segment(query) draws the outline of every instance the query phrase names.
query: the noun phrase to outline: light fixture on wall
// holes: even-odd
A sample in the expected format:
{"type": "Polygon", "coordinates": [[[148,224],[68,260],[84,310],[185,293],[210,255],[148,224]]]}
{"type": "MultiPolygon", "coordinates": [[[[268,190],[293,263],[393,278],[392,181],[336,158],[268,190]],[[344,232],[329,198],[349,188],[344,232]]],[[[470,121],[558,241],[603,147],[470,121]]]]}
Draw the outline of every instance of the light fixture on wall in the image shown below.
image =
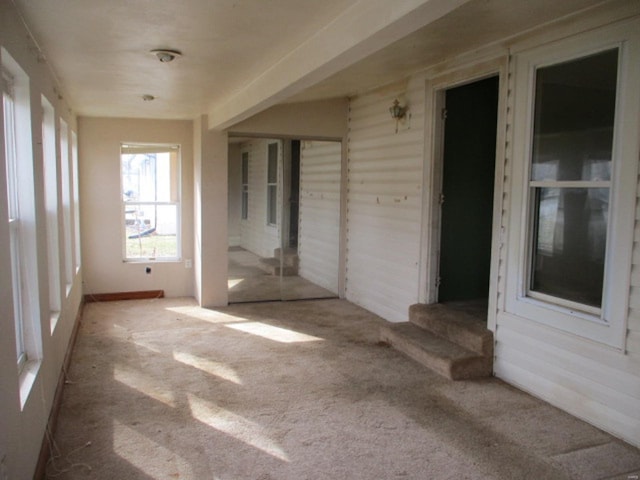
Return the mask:
{"type": "Polygon", "coordinates": [[[406,106],[401,106],[398,100],[396,99],[395,99],[393,104],[389,109],[391,115],[393,119],[398,120],[404,118],[406,114],[407,108],[406,106]]]}
{"type": "Polygon", "coordinates": [[[163,49],[155,49],[150,52],[157,57],[160,62],[164,63],[168,63],[181,56],[182,54],[179,50],[163,49]]]}
{"type": "Polygon", "coordinates": [[[398,131],[398,122],[405,118],[408,108],[405,104],[405,106],[400,105],[398,99],[395,99],[393,105],[389,109],[391,116],[396,122],[396,134],[398,131]]]}

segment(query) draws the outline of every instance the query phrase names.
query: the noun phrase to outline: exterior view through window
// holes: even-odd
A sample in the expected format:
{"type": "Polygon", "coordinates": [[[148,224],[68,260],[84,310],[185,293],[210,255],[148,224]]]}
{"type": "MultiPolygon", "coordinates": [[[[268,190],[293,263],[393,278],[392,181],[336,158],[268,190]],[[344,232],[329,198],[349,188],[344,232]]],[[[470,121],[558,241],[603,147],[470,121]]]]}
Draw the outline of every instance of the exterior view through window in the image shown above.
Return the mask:
{"type": "Polygon", "coordinates": [[[613,49],[578,59],[538,69],[536,73],[535,108],[530,182],[532,206],[532,234],[530,289],[530,295],[540,294],[597,309],[602,306],[612,170],[613,143],[618,61],[618,49],[613,49]]]}
{"type": "Polygon", "coordinates": [[[179,145],[142,145],[126,144],[121,146],[121,177],[124,230],[124,261],[161,260],[178,260],[180,256],[180,224],[179,220],[180,202],[180,173],[179,145]]]}

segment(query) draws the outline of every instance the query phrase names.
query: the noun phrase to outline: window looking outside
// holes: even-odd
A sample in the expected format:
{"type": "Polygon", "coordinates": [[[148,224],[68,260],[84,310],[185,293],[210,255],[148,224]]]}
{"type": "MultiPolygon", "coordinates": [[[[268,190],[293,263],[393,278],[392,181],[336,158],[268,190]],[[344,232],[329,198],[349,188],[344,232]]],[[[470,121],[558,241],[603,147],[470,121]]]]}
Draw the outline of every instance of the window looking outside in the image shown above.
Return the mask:
{"type": "Polygon", "coordinates": [[[532,233],[530,263],[529,296],[543,298],[547,296],[584,306],[583,310],[596,313],[602,306],[612,171],[613,142],[618,63],[618,49],[612,49],[570,61],[540,68],[536,72],[532,158],[529,186],[531,190],[532,233]]]}
{"type": "Polygon", "coordinates": [[[64,251],[64,266],[66,290],[67,295],[70,293],[73,279],[72,218],[71,208],[72,202],[72,176],[69,153],[69,131],[67,123],[60,117],[60,126],[61,176],[63,225],[64,251]]]}
{"type": "Polygon", "coordinates": [[[43,114],[42,125],[42,137],[43,161],[47,236],[47,249],[49,292],[49,307],[53,329],[61,308],[61,285],[59,243],[59,230],[58,226],[59,216],[58,189],[58,171],[55,140],[55,113],[53,107],[44,96],[41,97],[43,114]]]}
{"type": "Polygon", "coordinates": [[[278,158],[278,143],[269,143],[268,148],[267,183],[267,224],[272,226],[277,224],[277,180],[278,158]]]}
{"type": "Polygon", "coordinates": [[[81,251],[80,228],[79,194],[78,156],[78,140],[76,132],[71,131],[71,151],[73,191],[72,193],[73,203],[73,219],[74,241],[74,264],[76,273],[79,271],[81,262],[81,251]]]}
{"type": "Polygon", "coordinates": [[[178,260],[180,256],[180,182],[179,145],[139,145],[127,144],[121,146],[121,177],[124,231],[124,261],[153,260],[178,260]]]}
{"type": "Polygon", "coordinates": [[[12,80],[8,73],[2,72],[3,93],[4,131],[6,172],[8,204],[10,243],[9,247],[11,260],[12,286],[16,348],[18,369],[22,370],[27,358],[26,353],[24,334],[23,295],[22,283],[21,252],[20,246],[21,242],[21,229],[18,187],[18,175],[15,115],[15,106],[12,89],[12,80]]]}
{"type": "Polygon", "coordinates": [[[248,219],[248,178],[249,160],[249,156],[248,152],[242,152],[242,192],[241,218],[244,220],[248,219]]]}

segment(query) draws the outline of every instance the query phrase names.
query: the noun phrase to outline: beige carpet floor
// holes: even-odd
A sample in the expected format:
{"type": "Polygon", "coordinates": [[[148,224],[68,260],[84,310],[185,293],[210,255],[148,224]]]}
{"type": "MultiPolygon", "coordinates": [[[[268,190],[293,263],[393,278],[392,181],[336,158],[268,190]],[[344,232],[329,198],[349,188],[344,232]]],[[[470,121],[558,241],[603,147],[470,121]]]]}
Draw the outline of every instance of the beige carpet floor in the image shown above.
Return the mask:
{"type": "Polygon", "coordinates": [[[55,441],[57,456],[47,466],[52,479],[124,479],[289,480],[344,479],[629,479],[640,473],[640,451],[585,423],[495,379],[464,382],[447,382],[377,341],[379,318],[343,300],[331,300],[237,305],[216,311],[199,309],[192,299],[160,299],[152,300],[87,304],[66,385],[55,441]]]}

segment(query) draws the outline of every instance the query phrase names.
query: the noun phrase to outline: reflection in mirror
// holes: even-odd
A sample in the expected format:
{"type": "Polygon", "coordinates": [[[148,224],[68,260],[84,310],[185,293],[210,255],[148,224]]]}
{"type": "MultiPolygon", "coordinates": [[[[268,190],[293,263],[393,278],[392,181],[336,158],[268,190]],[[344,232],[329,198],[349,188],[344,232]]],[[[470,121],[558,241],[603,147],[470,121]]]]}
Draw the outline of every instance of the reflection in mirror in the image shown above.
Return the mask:
{"type": "Polygon", "coordinates": [[[229,148],[229,205],[228,220],[229,242],[229,303],[338,297],[339,258],[340,201],[341,144],[337,142],[236,138],[231,138],[229,148]]]}

